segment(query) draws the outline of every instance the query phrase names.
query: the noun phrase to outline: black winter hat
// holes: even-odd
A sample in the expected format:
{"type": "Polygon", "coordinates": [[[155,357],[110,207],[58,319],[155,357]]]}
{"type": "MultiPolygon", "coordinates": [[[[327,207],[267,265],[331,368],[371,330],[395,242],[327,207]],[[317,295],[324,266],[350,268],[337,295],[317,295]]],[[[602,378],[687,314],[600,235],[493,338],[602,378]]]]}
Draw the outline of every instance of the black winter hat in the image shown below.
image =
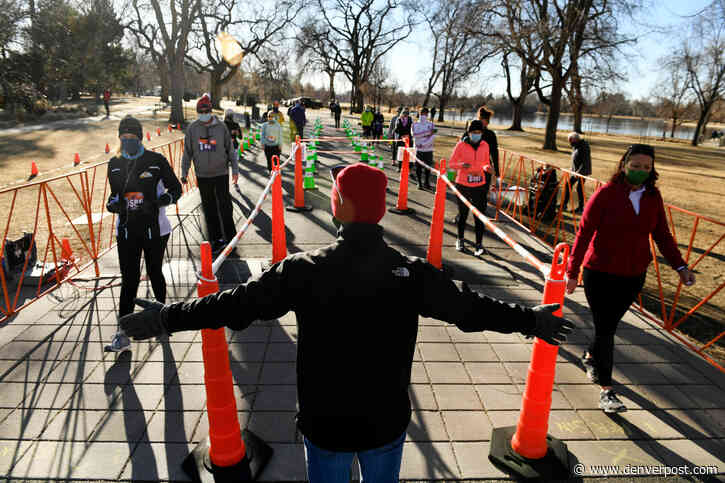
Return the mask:
{"type": "Polygon", "coordinates": [[[481,121],[481,120],[476,119],[471,121],[468,127],[468,132],[474,131],[477,130],[483,131],[484,127],[481,121]]]}
{"type": "Polygon", "coordinates": [[[655,158],[655,151],[653,146],[645,144],[634,144],[628,147],[629,155],[630,156],[637,154],[644,154],[653,158],[655,158]]]}
{"type": "Polygon", "coordinates": [[[133,134],[141,140],[143,139],[143,131],[141,123],[135,118],[130,115],[126,115],[120,122],[119,127],[119,137],[124,134],[133,134]]]}

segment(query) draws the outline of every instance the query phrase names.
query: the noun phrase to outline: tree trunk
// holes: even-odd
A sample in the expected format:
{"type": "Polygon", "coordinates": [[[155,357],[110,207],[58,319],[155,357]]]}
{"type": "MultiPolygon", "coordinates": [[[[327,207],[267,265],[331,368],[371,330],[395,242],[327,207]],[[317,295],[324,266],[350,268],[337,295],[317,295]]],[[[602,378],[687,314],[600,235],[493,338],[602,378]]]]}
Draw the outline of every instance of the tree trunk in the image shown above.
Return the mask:
{"type": "Polygon", "coordinates": [[[563,83],[560,76],[555,76],[552,81],[549,110],[547,118],[545,137],[543,148],[556,151],[557,149],[557,144],[556,137],[558,122],[560,115],[562,92],[562,87],[563,83]]]}
{"type": "Polygon", "coordinates": [[[523,131],[522,124],[522,114],[524,99],[521,95],[515,102],[512,99],[512,106],[513,110],[512,115],[512,123],[508,130],[515,131],[523,131]]]}
{"type": "Polygon", "coordinates": [[[171,65],[172,69],[169,74],[171,87],[171,95],[172,99],[171,106],[170,122],[175,125],[184,122],[183,97],[185,86],[185,81],[183,67],[183,62],[177,62],[171,65]]]}
{"type": "Polygon", "coordinates": [[[699,138],[701,134],[704,130],[711,107],[711,105],[707,105],[704,109],[701,110],[700,116],[698,120],[691,144],[693,146],[697,146],[699,143],[699,138]]]}
{"type": "Polygon", "coordinates": [[[353,105],[355,109],[355,112],[362,112],[364,109],[364,94],[362,90],[360,85],[357,85],[355,91],[355,96],[353,99],[353,105]]]}
{"type": "Polygon", "coordinates": [[[221,102],[221,87],[222,89],[221,77],[223,73],[223,70],[220,70],[217,66],[209,73],[210,77],[210,92],[212,103],[212,107],[215,109],[221,109],[220,100],[221,102]]]}
{"type": "Polygon", "coordinates": [[[444,112],[447,105],[448,99],[441,97],[439,101],[438,122],[444,122],[444,112]]]}
{"type": "MultiPolygon", "coordinates": [[[[674,133],[675,135],[677,117],[675,116],[673,116],[672,121],[671,138],[674,138],[674,133]]],[[[664,135],[663,138],[665,137],[664,135]]]]}
{"type": "Polygon", "coordinates": [[[336,98],[334,86],[335,77],[335,73],[328,73],[329,79],[329,90],[330,100],[334,99],[336,98]]]}
{"type": "Polygon", "coordinates": [[[572,74],[570,103],[571,103],[574,118],[573,121],[573,131],[575,132],[582,133],[582,122],[584,102],[581,92],[581,78],[578,73],[578,70],[575,69],[572,74]]]}
{"type": "Polygon", "coordinates": [[[162,61],[158,63],[158,70],[161,87],[161,91],[160,100],[165,103],[169,103],[170,87],[168,68],[167,63],[162,61]]]}

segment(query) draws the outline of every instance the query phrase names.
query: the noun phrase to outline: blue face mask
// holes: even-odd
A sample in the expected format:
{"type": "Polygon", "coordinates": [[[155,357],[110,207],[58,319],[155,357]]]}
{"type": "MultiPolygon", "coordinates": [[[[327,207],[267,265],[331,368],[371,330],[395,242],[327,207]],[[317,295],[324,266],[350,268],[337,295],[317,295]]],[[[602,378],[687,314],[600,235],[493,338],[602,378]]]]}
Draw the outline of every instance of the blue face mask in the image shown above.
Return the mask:
{"type": "Polygon", "coordinates": [[[121,149],[125,157],[132,158],[138,154],[141,149],[142,145],[141,141],[136,138],[126,138],[121,140],[121,149]]]}
{"type": "Polygon", "coordinates": [[[205,123],[210,121],[211,117],[211,113],[201,113],[197,116],[200,121],[205,123]]]}
{"type": "Polygon", "coordinates": [[[481,141],[482,135],[483,134],[470,134],[470,138],[473,143],[478,143],[481,141]]]}

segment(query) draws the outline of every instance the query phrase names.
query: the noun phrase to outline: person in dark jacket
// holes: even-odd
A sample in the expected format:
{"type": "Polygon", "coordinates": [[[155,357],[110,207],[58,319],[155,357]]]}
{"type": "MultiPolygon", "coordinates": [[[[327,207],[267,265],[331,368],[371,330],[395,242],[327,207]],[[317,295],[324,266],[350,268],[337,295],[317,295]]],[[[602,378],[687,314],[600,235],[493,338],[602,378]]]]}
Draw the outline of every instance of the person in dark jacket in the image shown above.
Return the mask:
{"type": "Polygon", "coordinates": [[[651,236],[673,269],[677,270],[681,282],[691,286],[696,279],[683,259],[669,230],[662,197],[655,185],[658,175],[654,167],[655,154],[653,146],[635,143],[626,151],[610,181],[597,191],[586,204],[573,247],[567,272],[567,293],[571,294],[576,288],[582,263],[585,295],[592,313],[595,331],[593,340],[581,359],[590,381],[601,386],[599,407],[608,413],[625,411],[626,407],[612,390],[612,379],[614,336],[619,322],[643,287],[648,266],[652,258],[649,241],[651,236]]]}
{"type": "MultiPolygon", "coordinates": [[[[571,169],[573,172],[583,176],[587,176],[591,175],[591,160],[590,147],[587,141],[582,138],[580,134],[576,132],[571,132],[568,137],[568,141],[572,147],[572,165],[571,169]]],[[[579,204],[574,213],[582,213],[584,206],[584,199],[583,186],[585,182],[585,178],[578,176],[572,176],[570,179],[570,185],[569,189],[565,189],[565,196],[563,205],[563,209],[568,209],[568,205],[571,192],[576,184],[579,200],[579,204]]]]}
{"type": "Polygon", "coordinates": [[[424,260],[403,255],[385,243],[379,222],[385,213],[387,177],[382,170],[359,163],[333,169],[332,212],[340,226],[337,241],[326,247],[289,256],[243,285],[190,302],[169,305],[141,302],[152,307],[124,318],[121,325],[138,340],[162,333],[225,326],[241,331],[257,320],[276,319],[294,310],[298,327],[297,385],[299,408],[297,424],[305,440],[309,482],[348,482],[353,458],[357,453],[364,481],[398,482],[405,433],[411,418],[411,404],[408,393],[420,315],[453,323],[465,332],[489,330],[538,336],[551,344],[558,344],[574,326],[570,322],[552,315],[557,303],[528,308],[475,293],[464,284],[460,286],[424,260]],[[305,289],[315,286],[313,293],[305,289]]]}
{"type": "MultiPolygon", "coordinates": [[[[110,196],[107,203],[107,211],[117,214],[116,239],[122,279],[122,285],[119,300],[119,318],[132,312],[140,278],[140,262],[142,251],[146,262],[146,268],[156,300],[164,304],[166,297],[166,285],[162,270],[163,257],[169,236],[159,222],[165,218],[164,207],[176,202],[182,194],[181,185],[165,157],[158,153],[145,150],[142,143],[143,135],[141,123],[131,116],[127,116],[119,123],[120,154],[109,161],[107,175],[110,187],[110,196]]],[[[115,335],[110,345],[106,346],[107,351],[119,352],[130,349],[130,339],[120,330],[115,335]]]]}
{"type": "MultiPolygon", "coordinates": [[[[235,153],[238,153],[239,144],[239,140],[242,136],[242,132],[241,128],[238,123],[234,119],[234,111],[231,109],[226,109],[225,114],[224,123],[228,130],[230,134],[233,146],[235,153]]],[[[237,158],[238,161],[238,155],[237,158]]]]}
{"type": "MultiPolygon", "coordinates": [[[[398,148],[405,147],[405,139],[411,140],[413,120],[410,117],[410,111],[406,106],[398,118],[396,122],[395,130],[394,130],[397,141],[394,147],[394,156],[397,156],[398,148]]],[[[399,163],[395,158],[393,164],[398,166],[398,171],[400,171],[402,164],[402,159],[399,163]]],[[[409,146],[413,146],[411,142],[409,146]]]]}
{"type": "Polygon", "coordinates": [[[331,106],[331,110],[334,117],[335,123],[335,128],[340,128],[341,109],[341,105],[335,100],[334,99],[331,106]]]}
{"type": "Polygon", "coordinates": [[[374,114],[373,125],[372,129],[373,139],[382,139],[383,128],[385,120],[383,115],[378,107],[374,114]]]}
{"type": "MultiPolygon", "coordinates": [[[[304,138],[304,127],[307,122],[305,113],[305,109],[301,101],[297,100],[294,105],[288,111],[288,115],[290,119],[294,125],[296,134],[300,136],[300,138],[304,138]]],[[[296,137],[293,136],[291,138],[293,142],[296,137]]]]}

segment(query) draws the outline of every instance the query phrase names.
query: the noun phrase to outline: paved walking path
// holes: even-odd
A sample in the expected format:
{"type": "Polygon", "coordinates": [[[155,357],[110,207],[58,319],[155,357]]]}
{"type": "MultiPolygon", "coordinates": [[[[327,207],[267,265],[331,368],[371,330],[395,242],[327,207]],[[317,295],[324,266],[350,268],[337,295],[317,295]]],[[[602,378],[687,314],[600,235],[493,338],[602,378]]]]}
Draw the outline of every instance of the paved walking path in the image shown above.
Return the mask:
{"type": "MultiPolygon", "coordinates": [[[[188,481],[180,463],[208,432],[200,335],[196,332],[177,333],[168,340],[133,343],[133,351],[119,355],[102,353],[115,330],[120,278],[115,252],[103,258],[100,272],[117,278],[98,280],[98,285],[114,285],[96,292],[64,284],[57,292],[29,306],[0,330],[0,476],[10,479],[148,481],[188,481]]],[[[609,417],[597,409],[598,388],[590,384],[577,361],[594,332],[582,289],[566,300],[565,315],[575,321],[579,328],[559,352],[549,432],[567,443],[573,464],[583,463],[586,477],[595,475],[591,465],[717,466],[720,477],[725,473],[725,376],[676,343],[654,325],[632,312],[627,314],[616,336],[615,375],[618,390],[630,411],[609,417]]],[[[516,424],[532,343],[520,335],[489,332],[468,334],[436,320],[421,318],[410,393],[414,414],[408,430],[401,476],[405,480],[445,481],[506,478],[487,459],[492,428],[516,424]]],[[[266,440],[276,451],[261,479],[265,481],[305,481],[304,451],[293,421],[296,407],[295,363],[297,330],[293,313],[275,321],[257,322],[241,333],[228,333],[240,422],[266,440]]],[[[491,254],[480,259],[453,250],[455,201],[448,197],[443,255],[444,265],[477,290],[507,300],[534,305],[541,301],[542,278],[507,246],[488,235],[483,242],[491,254]]],[[[180,201],[165,265],[170,302],[195,297],[201,222],[198,196],[190,195],[180,201]]],[[[322,156],[317,191],[306,192],[306,201],[316,209],[306,214],[285,212],[289,252],[323,247],[334,239],[329,204],[330,183],[325,168],[341,161],[339,156],[322,156]]],[[[409,217],[388,213],[382,221],[387,242],[404,252],[425,257],[433,195],[411,186],[409,204],[416,212],[409,217]]],[[[261,271],[271,255],[271,203],[270,199],[239,245],[239,259],[227,261],[219,275],[222,289],[261,271]]],[[[233,192],[237,227],[252,209],[267,179],[264,155],[256,148],[245,153],[239,193],[233,192]]],[[[502,220],[500,224],[544,260],[550,261],[549,249],[502,220]]],[[[399,174],[389,166],[389,207],[395,206],[399,174]]],[[[282,177],[288,203],[293,192],[292,168],[282,177]]],[[[139,295],[151,294],[148,282],[142,282],[139,295]]],[[[322,142],[322,149],[343,147],[322,142]]]]}

